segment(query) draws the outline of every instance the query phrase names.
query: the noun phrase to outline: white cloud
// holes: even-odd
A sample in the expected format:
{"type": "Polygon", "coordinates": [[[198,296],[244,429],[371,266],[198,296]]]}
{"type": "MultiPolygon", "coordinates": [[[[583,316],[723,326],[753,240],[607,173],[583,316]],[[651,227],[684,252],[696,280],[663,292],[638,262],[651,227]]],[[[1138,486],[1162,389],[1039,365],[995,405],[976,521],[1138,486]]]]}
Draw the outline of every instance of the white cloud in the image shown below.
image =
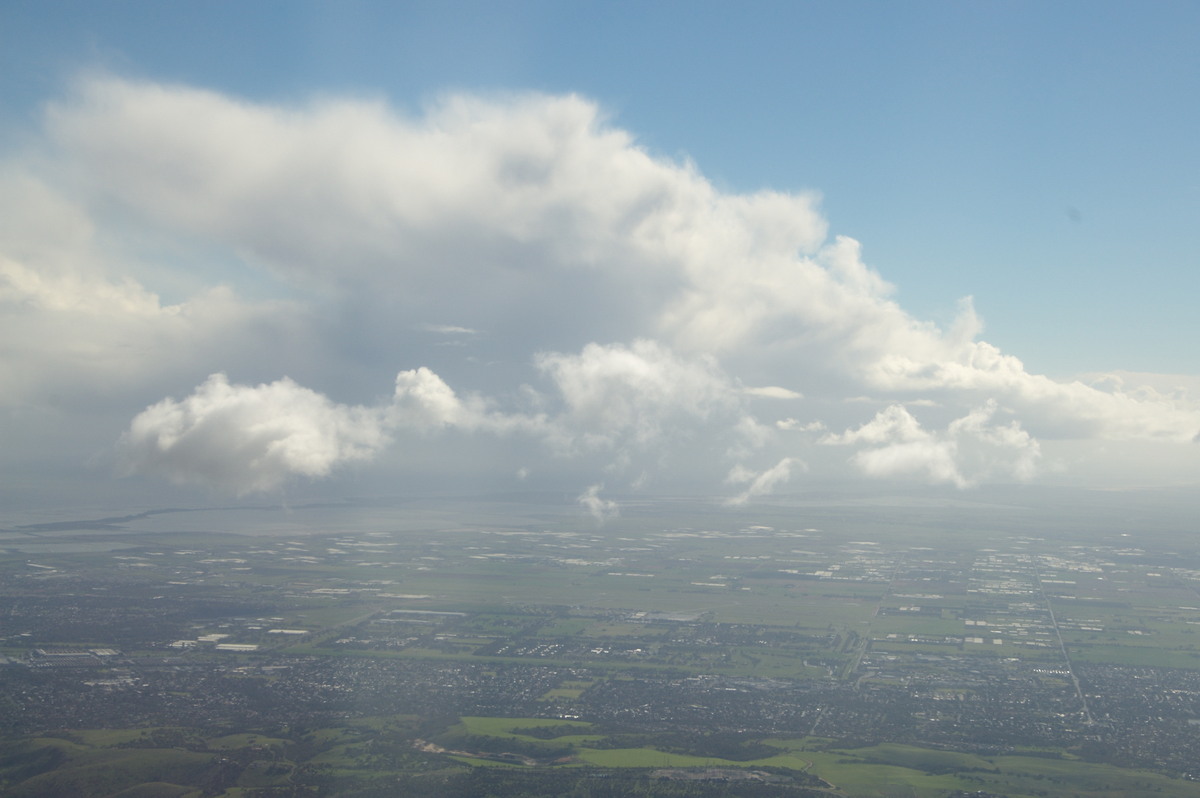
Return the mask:
{"type": "Polygon", "coordinates": [[[112,280],[92,269],[37,268],[0,255],[0,337],[8,343],[0,357],[0,407],[52,401],[67,405],[90,405],[108,397],[122,398],[148,385],[162,385],[171,378],[192,379],[191,367],[197,362],[235,366],[250,356],[244,341],[254,334],[285,339],[299,346],[311,336],[304,328],[305,314],[289,302],[247,304],[221,285],[170,306],[131,278],[112,280]]]}
{"type": "MultiPolygon", "coordinates": [[[[545,354],[537,360],[557,391],[536,397],[543,407],[556,407],[556,412],[503,412],[477,393],[461,396],[427,366],[398,372],[392,397],[373,406],[347,407],[288,379],[254,387],[230,384],[223,374],[214,375],[182,402],[166,399],[138,414],[121,441],[129,471],[163,474],[178,482],[194,482],[240,493],[276,489],[292,475],[325,476],[345,460],[369,460],[397,435],[473,434],[520,435],[545,443],[553,457],[580,459],[597,452],[609,456],[609,472],[638,471],[633,481],[644,485],[649,479],[645,456],[660,469],[670,469],[670,459],[660,452],[704,437],[705,424],[717,413],[730,428],[717,441],[731,438],[749,449],[762,444],[767,429],[740,413],[736,390],[707,359],[691,362],[679,360],[652,342],[638,341],[633,347],[589,345],[579,355],[545,354]]],[[[521,480],[531,472],[522,467],[521,480]]]]}
{"type": "Polygon", "coordinates": [[[805,423],[801,422],[794,418],[790,417],[776,421],[775,426],[779,429],[785,431],[814,432],[821,432],[825,430],[827,426],[823,422],[816,420],[805,423]]]}
{"type": "MultiPolygon", "coordinates": [[[[909,316],[851,238],[828,235],[814,194],[721,192],[692,165],[655,157],[578,96],[445,97],[420,115],[405,116],[379,101],[325,99],[291,106],[249,102],[193,88],[93,75],[48,108],[37,152],[0,167],[0,405],[74,404],[78,428],[96,429],[96,396],[125,410],[120,425],[154,398],[183,393],[208,374],[223,371],[262,385],[226,387],[238,399],[214,416],[215,387],[140,415],[126,437],[138,464],[171,463],[162,474],[235,486],[279,486],[284,474],[323,476],[349,460],[363,461],[393,437],[442,434],[444,463],[475,458],[472,439],[481,434],[523,439],[556,465],[530,469],[541,477],[566,459],[607,479],[652,486],[662,476],[719,483],[731,464],[755,456],[794,476],[800,455],[814,464],[813,437],[781,433],[846,429],[823,440],[856,448],[852,463],[865,475],[913,477],[956,485],[1033,476],[1041,449],[1070,451],[1066,468],[1088,464],[1087,446],[1110,468],[1143,478],[1145,464],[1195,465],[1200,403],[1194,382],[1131,374],[1063,382],[1028,373],[1021,361],[980,339],[982,324],[968,298],[947,330],[909,316]],[[336,422],[328,457],[323,471],[280,442],[264,457],[247,442],[228,451],[254,461],[242,471],[199,446],[199,440],[257,441],[255,408],[306,392],[336,422]],[[804,419],[760,420],[752,411],[804,398],[804,419]],[[1162,454],[1130,464],[1099,450],[1116,442],[1162,454]],[[356,406],[378,427],[369,446],[342,415],[356,406]],[[885,409],[864,424],[846,401],[862,395],[885,409]],[[178,442],[154,449],[173,423],[183,425],[178,442]],[[399,368],[392,397],[371,393],[399,368]],[[359,405],[329,401],[334,392],[359,405]]],[[[298,442],[311,411],[279,440],[298,442]]]]}
{"type": "Polygon", "coordinates": [[[747,395],[758,397],[778,399],[798,399],[803,398],[803,394],[789,389],[777,386],[763,386],[761,387],[743,387],[742,392],[747,395]]]}
{"type": "Polygon", "coordinates": [[[620,515],[618,502],[600,498],[599,493],[605,487],[601,484],[593,484],[577,497],[577,502],[581,505],[598,521],[602,523],[620,515]]]}
{"type": "Polygon", "coordinates": [[[566,447],[616,449],[629,447],[642,449],[659,444],[664,437],[686,433],[717,417],[735,423],[741,416],[737,390],[710,357],[683,359],[660,344],[647,340],[636,340],[631,346],[588,344],[580,354],[544,353],[535,359],[540,370],[552,380],[566,408],[559,420],[560,443],[566,447]]]}
{"type": "Polygon", "coordinates": [[[779,486],[788,482],[794,469],[807,470],[807,466],[797,458],[785,457],[770,468],[758,473],[752,471],[739,464],[732,469],[726,479],[726,483],[735,484],[749,483],[742,492],[726,500],[726,504],[732,506],[744,505],[752,498],[772,493],[779,486]]]}
{"type": "Polygon", "coordinates": [[[524,433],[539,436],[553,435],[544,414],[507,413],[494,409],[492,402],[476,393],[461,398],[442,378],[427,367],[399,372],[396,377],[392,405],[386,412],[388,423],[398,428],[406,428],[428,433],[443,429],[456,429],[467,432],[484,432],[502,435],[513,433],[524,433]]]}
{"type": "Polygon", "coordinates": [[[1028,481],[1037,475],[1042,448],[1015,420],[1004,426],[992,422],[998,406],[990,401],[949,423],[944,431],[928,431],[902,405],[891,405],[867,423],[839,434],[826,435],[820,442],[826,445],[861,446],[851,459],[864,474],[874,477],[916,478],[933,484],[948,483],[964,489],[989,479],[1028,481]]]}
{"type": "MultiPolygon", "coordinates": [[[[246,340],[290,342],[291,354],[276,346],[272,353],[275,367],[292,364],[291,353],[313,350],[313,320],[304,307],[289,299],[244,300],[226,284],[170,276],[161,283],[174,290],[185,284],[195,290],[170,303],[142,280],[168,271],[140,262],[150,234],[127,240],[105,220],[94,219],[85,203],[65,187],[13,164],[0,162],[0,341],[0,408],[52,405],[78,411],[82,408],[144,400],[148,391],[163,391],[180,379],[186,386],[197,380],[196,363],[201,362],[199,377],[216,370],[241,366],[254,356],[246,340]]],[[[152,246],[154,257],[166,257],[152,246]]]]}
{"type": "Polygon", "coordinates": [[[917,420],[901,405],[892,405],[879,413],[870,421],[853,430],[848,430],[840,435],[829,434],[821,442],[828,444],[854,444],[858,443],[877,444],[897,442],[909,442],[928,438],[928,433],[923,430],[917,420]]]}
{"type": "Polygon", "coordinates": [[[394,404],[396,424],[409,424],[424,429],[456,426],[470,428],[476,427],[483,423],[486,413],[479,401],[465,404],[441,378],[426,367],[399,372],[395,380],[394,404]]]}
{"type": "Polygon", "coordinates": [[[478,335],[479,331],[471,328],[453,325],[425,323],[417,326],[420,329],[429,332],[447,335],[462,335],[471,336],[478,335]]]}
{"type": "Polygon", "coordinates": [[[239,494],[278,489],[290,476],[324,477],[342,463],[370,458],[389,441],[380,412],[369,408],[340,405],[286,378],[259,386],[231,385],[223,374],[214,374],[184,400],[164,399],[136,416],[120,442],[129,470],[160,474],[175,482],[196,482],[239,494]]]}
{"type": "Polygon", "coordinates": [[[955,443],[950,440],[939,440],[932,437],[924,440],[900,442],[858,452],[852,459],[864,474],[874,477],[915,477],[931,484],[951,483],[961,488],[969,487],[971,483],[960,472],[955,461],[955,443]]]}
{"type": "MultiPolygon", "coordinates": [[[[166,399],[141,411],[124,434],[120,445],[128,472],[159,473],[178,483],[197,483],[238,494],[277,489],[293,476],[324,477],[346,462],[370,460],[399,433],[429,435],[452,429],[506,434],[515,431],[544,434],[543,418],[496,413],[478,395],[461,399],[438,375],[425,367],[397,373],[392,401],[371,407],[342,405],[287,378],[257,386],[230,384],[225,375],[216,373],[183,400],[166,399]]],[[[519,470],[523,480],[529,469],[519,470]]]]}

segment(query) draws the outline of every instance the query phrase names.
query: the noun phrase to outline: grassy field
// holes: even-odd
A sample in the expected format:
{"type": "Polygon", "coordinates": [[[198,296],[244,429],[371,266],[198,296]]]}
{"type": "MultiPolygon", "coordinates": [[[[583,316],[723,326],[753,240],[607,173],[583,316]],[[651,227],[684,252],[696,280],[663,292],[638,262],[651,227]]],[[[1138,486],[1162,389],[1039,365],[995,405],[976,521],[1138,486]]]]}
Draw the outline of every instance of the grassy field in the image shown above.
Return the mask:
{"type": "MultiPolygon", "coordinates": [[[[972,792],[982,790],[1015,798],[1073,798],[1153,795],[1171,798],[1195,798],[1200,795],[1200,783],[1184,781],[1149,772],[1081,761],[1062,751],[1036,751],[1027,756],[1015,755],[991,757],[892,743],[854,749],[830,749],[827,738],[767,738],[763,742],[781,750],[779,755],[744,761],[661,750],[651,745],[623,748],[588,747],[599,735],[562,736],[556,740],[576,745],[575,762],[603,768],[779,768],[816,775],[833,786],[835,794],[852,798],[892,798],[903,794],[917,798],[938,798],[953,790],[972,792]]],[[[545,719],[463,718],[463,727],[472,734],[511,738],[521,737],[520,730],[546,724],[545,719]]],[[[483,759],[462,759],[476,767],[520,767],[483,759]]],[[[581,731],[591,725],[579,723],[581,731]]]]}
{"type": "MultiPolygon", "coordinates": [[[[56,739],[43,738],[34,741],[34,748],[51,748],[61,753],[62,759],[52,770],[21,780],[3,791],[11,798],[56,798],[61,795],[76,798],[103,798],[128,790],[137,790],[145,794],[182,795],[191,791],[213,764],[214,755],[173,749],[127,749],[97,748],[56,739]]],[[[36,757],[36,750],[30,754],[36,757]]]]}

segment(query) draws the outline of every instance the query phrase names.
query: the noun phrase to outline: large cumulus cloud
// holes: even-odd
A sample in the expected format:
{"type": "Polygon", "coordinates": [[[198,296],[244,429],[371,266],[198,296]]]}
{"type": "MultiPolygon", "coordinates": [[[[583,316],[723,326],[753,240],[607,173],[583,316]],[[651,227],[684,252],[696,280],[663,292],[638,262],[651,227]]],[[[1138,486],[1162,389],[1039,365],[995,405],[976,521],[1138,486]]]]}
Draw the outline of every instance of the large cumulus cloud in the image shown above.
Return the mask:
{"type": "Polygon", "coordinates": [[[232,385],[223,374],[214,374],[183,400],[165,399],[137,414],[121,442],[129,469],[150,470],[180,482],[201,482],[239,494],[276,489],[291,475],[322,477],[344,462],[367,459],[388,442],[381,413],[377,409],[341,405],[286,378],[259,386],[232,385]]]}
{"type": "Polygon", "coordinates": [[[1039,444],[1015,420],[1005,424],[995,424],[996,402],[989,402],[950,422],[944,431],[931,431],[924,428],[903,405],[891,405],[860,427],[822,437],[821,444],[859,446],[853,460],[865,474],[882,477],[918,476],[932,483],[947,483],[966,488],[990,478],[1013,478],[1026,482],[1035,475],[1041,456],[1039,444]]]}
{"type": "MultiPolygon", "coordinates": [[[[3,355],[3,402],[28,402],[95,382],[128,407],[122,449],[129,467],[238,491],[276,489],[293,477],[318,478],[436,435],[464,459],[479,436],[528,442],[548,464],[575,462],[612,490],[651,484],[659,475],[702,480],[741,503],[826,471],[966,486],[993,480],[1031,480],[1048,466],[1068,472],[1083,446],[1148,445],[1195,470],[1200,408],[1194,394],[1099,376],[1064,382],[1029,373],[1019,359],[987,343],[970,299],[947,330],[909,315],[851,237],[831,236],[813,193],[721,192],[693,164],[656,157],[578,96],[446,97],[420,113],[400,112],[382,100],[327,98],[296,105],[254,103],[201,89],[91,75],[47,108],[37,156],[0,172],[0,201],[23,209],[31,224],[0,226],[0,322],[13,341],[3,355]],[[395,374],[391,395],[377,392],[395,374]]],[[[528,475],[548,470],[522,463],[504,467],[528,475]]],[[[1107,461],[1113,475],[1128,467],[1115,457],[1107,461]]]]}

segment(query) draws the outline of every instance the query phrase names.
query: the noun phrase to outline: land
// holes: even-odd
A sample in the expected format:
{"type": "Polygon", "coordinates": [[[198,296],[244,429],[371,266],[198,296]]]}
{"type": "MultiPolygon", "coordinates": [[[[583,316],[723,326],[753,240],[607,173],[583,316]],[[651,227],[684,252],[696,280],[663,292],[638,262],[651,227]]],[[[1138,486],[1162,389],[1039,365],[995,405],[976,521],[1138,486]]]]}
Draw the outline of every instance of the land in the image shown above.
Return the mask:
{"type": "Polygon", "coordinates": [[[627,503],[621,516],[600,524],[563,501],[385,502],[211,511],[163,511],[12,524],[0,533],[0,790],[14,796],[554,795],[943,796],[1200,795],[1200,559],[1186,515],[1150,514],[1111,497],[1051,512],[1034,498],[1023,504],[912,500],[885,504],[835,499],[739,509],[691,500],[627,503]]]}

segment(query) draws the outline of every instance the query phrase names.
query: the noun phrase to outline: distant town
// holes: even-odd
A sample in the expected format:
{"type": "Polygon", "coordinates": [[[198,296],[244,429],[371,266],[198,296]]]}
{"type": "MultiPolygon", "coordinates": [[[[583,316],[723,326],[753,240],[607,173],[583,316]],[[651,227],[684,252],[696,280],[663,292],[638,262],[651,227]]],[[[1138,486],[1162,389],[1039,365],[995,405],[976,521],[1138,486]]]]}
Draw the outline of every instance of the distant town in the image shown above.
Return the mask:
{"type": "Polygon", "coordinates": [[[371,522],[349,531],[295,528],[172,532],[166,515],[152,533],[132,522],[92,524],[92,528],[12,528],[2,534],[0,689],[5,746],[0,783],[10,795],[114,795],[141,786],[147,795],[606,794],[687,795],[1200,795],[1200,553],[1171,539],[1139,540],[1117,531],[1090,545],[1074,533],[1006,531],[978,539],[925,525],[848,535],[784,508],[751,517],[717,510],[635,515],[600,525],[587,518],[519,518],[519,527],[474,522],[441,528],[392,530],[371,522]]]}

